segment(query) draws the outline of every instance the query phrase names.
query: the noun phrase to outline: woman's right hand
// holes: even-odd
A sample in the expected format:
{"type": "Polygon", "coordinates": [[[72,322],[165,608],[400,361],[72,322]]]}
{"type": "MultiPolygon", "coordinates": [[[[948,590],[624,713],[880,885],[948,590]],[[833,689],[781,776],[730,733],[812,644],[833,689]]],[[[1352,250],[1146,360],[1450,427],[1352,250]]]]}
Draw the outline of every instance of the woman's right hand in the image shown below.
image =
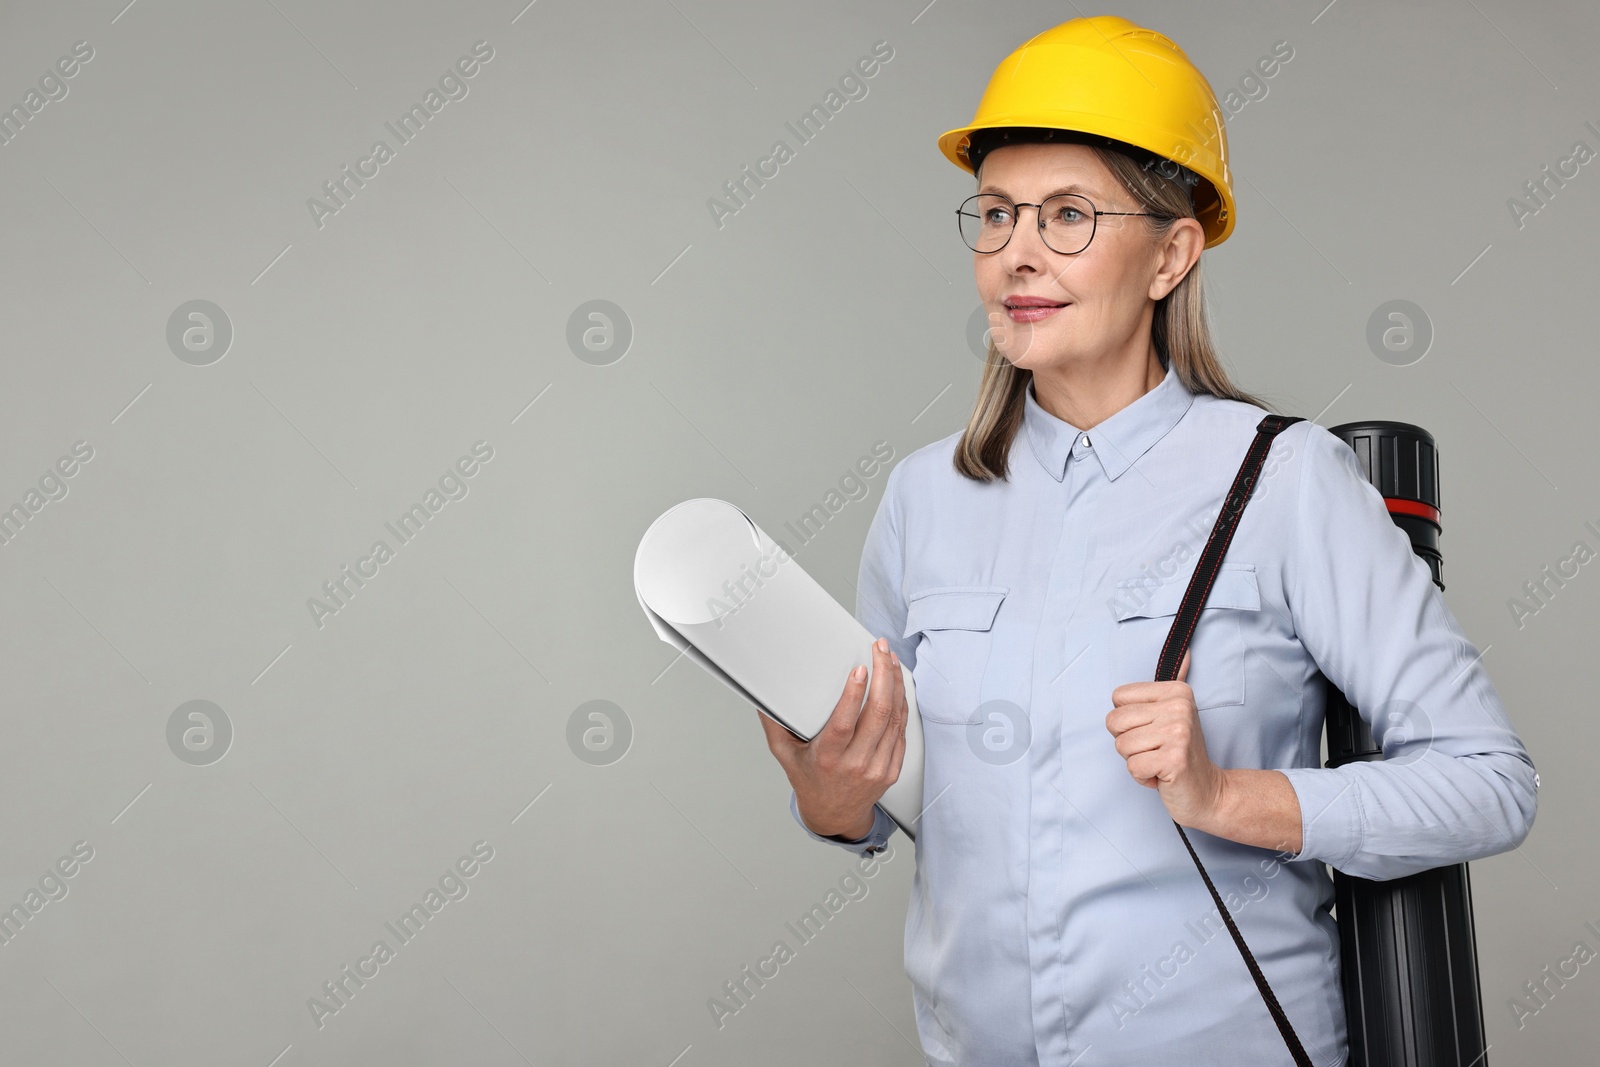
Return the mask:
{"type": "Polygon", "coordinates": [[[859,840],[872,831],[875,804],[898,778],[903,760],[908,709],[900,664],[882,637],[873,644],[873,667],[868,687],[865,667],[856,667],[828,721],[810,742],[803,741],[761,712],[757,712],[770,749],[786,773],[795,792],[799,813],[806,826],[819,835],[859,840]]]}

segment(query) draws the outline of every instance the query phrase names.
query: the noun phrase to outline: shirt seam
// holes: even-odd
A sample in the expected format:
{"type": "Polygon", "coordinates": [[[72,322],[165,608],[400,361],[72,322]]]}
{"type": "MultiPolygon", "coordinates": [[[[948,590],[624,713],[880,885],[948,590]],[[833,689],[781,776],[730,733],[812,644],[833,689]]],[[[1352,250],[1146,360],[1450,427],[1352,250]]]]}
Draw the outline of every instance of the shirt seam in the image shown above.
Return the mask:
{"type": "Polygon", "coordinates": [[[1354,806],[1355,810],[1353,824],[1350,828],[1352,847],[1343,861],[1347,863],[1365,851],[1365,829],[1367,822],[1364,801],[1358,779],[1351,785],[1355,802],[1354,806]]]}
{"type": "Polygon", "coordinates": [[[1297,466],[1296,506],[1293,535],[1290,540],[1284,584],[1289,618],[1293,638],[1300,640],[1300,627],[1295,617],[1294,604],[1299,594],[1298,571],[1300,564],[1299,544],[1301,531],[1304,527],[1304,487],[1306,480],[1306,468],[1310,460],[1312,432],[1308,424],[1301,461],[1297,466]]]}

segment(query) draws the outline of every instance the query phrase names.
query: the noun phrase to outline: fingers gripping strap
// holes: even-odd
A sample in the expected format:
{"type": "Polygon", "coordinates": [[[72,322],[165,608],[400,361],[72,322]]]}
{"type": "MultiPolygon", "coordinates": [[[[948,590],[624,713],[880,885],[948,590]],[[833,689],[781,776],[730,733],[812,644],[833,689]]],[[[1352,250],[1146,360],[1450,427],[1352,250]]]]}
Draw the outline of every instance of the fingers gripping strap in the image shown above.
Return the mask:
{"type": "MultiPolygon", "coordinates": [[[[1174,681],[1186,649],[1243,511],[1253,491],[1275,435],[1292,424],[1303,420],[1299,417],[1268,415],[1257,425],[1257,433],[1232,484],[1197,564],[1158,660],[1156,681],[1174,681]]],[[[1173,820],[1177,829],[1295,1062],[1298,1067],[1313,1067],[1312,1063],[1182,826],[1173,820]]]]}

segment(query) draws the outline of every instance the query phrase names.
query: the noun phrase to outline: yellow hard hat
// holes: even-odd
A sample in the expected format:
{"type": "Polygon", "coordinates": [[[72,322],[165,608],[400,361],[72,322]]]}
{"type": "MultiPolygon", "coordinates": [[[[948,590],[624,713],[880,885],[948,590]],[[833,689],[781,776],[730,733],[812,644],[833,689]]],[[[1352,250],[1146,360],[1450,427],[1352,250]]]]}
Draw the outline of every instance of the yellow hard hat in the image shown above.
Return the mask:
{"type": "Polygon", "coordinates": [[[1172,40],[1115,15],[1072,19],[1033,37],[1005,58],[994,72],[971,124],[940,135],[939,150],[956,165],[975,173],[967,155],[974,131],[1007,127],[1031,127],[1083,132],[1131,144],[1186,167],[1200,177],[1192,192],[1196,216],[1205,231],[1207,249],[1228,238],[1236,221],[1223,115],[1209,82],[1172,40]]]}

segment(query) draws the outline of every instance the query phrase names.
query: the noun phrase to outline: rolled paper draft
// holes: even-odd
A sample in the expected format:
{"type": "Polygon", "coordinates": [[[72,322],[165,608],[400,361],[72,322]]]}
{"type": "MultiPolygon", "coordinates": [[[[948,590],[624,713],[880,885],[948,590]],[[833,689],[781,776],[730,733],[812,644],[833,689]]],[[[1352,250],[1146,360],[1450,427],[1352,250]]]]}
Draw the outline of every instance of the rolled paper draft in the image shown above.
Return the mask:
{"type": "MultiPolygon", "coordinates": [[[[695,498],[676,505],[654,521],[642,537],[635,557],[634,578],[638,602],[658,635],[759,710],[802,739],[810,741],[829,720],[850,671],[859,664],[872,671],[872,635],[737,506],[715,498],[695,498]]],[[[901,664],[908,709],[904,757],[899,777],[878,804],[913,841],[923,806],[923,737],[910,669],[901,664]]]]}

